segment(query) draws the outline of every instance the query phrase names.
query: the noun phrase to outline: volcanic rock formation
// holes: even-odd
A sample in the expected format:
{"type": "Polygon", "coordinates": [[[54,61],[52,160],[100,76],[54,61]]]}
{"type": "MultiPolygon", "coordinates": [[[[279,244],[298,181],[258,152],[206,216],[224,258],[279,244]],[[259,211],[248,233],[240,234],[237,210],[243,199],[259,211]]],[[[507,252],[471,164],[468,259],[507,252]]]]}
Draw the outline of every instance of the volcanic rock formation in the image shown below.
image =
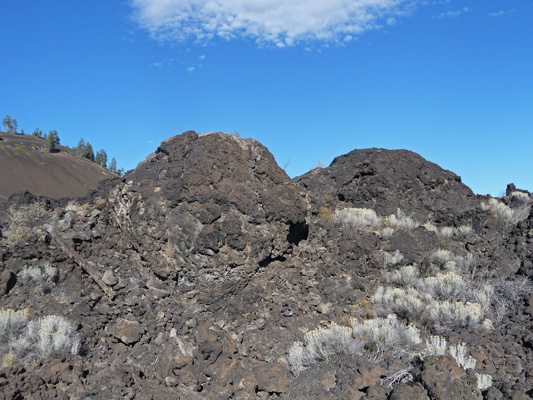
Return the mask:
{"type": "MultiPolygon", "coordinates": [[[[476,196],[453,174],[411,152],[376,149],[357,150],[338,158],[328,167],[291,180],[264,146],[253,140],[222,133],[198,134],[191,131],[168,139],[140,165],[121,179],[106,181],[83,200],[67,202],[22,195],[9,199],[0,220],[2,239],[0,273],[1,310],[30,310],[32,320],[51,315],[66,317],[81,340],[80,351],[55,350],[44,356],[20,352],[21,342],[0,331],[0,344],[3,366],[0,370],[0,398],[33,398],[106,399],[112,398],[205,399],[465,399],[528,398],[532,395],[533,343],[532,297],[528,295],[533,268],[533,215],[530,211],[531,193],[511,187],[502,200],[476,196]],[[421,340],[412,352],[380,351],[369,342],[353,354],[333,346],[327,356],[314,358],[298,370],[288,351],[298,342],[308,343],[308,332],[326,333],[336,325],[345,330],[382,316],[375,294],[379,286],[394,285],[392,277],[409,264],[421,274],[410,290],[439,275],[468,277],[468,287],[491,287],[503,302],[487,301],[485,329],[466,319],[462,325],[452,326],[425,314],[423,320],[412,320],[407,313],[396,318],[417,324],[421,340]],[[475,369],[449,354],[432,356],[424,347],[431,335],[444,335],[450,345],[465,343],[476,364],[475,369]],[[375,210],[374,226],[355,226],[340,218],[342,210],[371,217],[375,210]],[[491,376],[492,384],[480,385],[478,376],[491,376]],[[494,303],[508,309],[492,309],[494,303]]],[[[469,294],[453,297],[464,309],[469,294]]],[[[19,339],[30,333],[17,332],[19,339]]]]}

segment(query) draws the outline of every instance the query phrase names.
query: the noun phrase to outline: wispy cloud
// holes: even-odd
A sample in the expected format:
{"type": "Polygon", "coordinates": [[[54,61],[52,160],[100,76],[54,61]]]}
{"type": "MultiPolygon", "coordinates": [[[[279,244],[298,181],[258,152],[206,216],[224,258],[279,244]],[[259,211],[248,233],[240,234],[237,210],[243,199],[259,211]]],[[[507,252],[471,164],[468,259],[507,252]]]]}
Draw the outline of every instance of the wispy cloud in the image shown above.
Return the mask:
{"type": "Polygon", "coordinates": [[[399,17],[409,14],[422,0],[242,0],[130,0],[135,20],[155,38],[159,40],[183,40],[191,38],[196,41],[205,42],[215,37],[230,39],[238,37],[252,38],[261,44],[274,45],[282,47],[305,41],[341,42],[370,30],[378,29],[385,25],[393,25],[399,17]]]}
{"type": "Polygon", "coordinates": [[[513,9],[505,11],[506,10],[500,10],[496,12],[489,13],[488,16],[493,17],[500,17],[505,15],[509,15],[515,12],[515,10],[513,9]]]}
{"type": "Polygon", "coordinates": [[[440,14],[439,14],[437,18],[441,18],[450,17],[455,18],[459,16],[464,13],[471,12],[473,8],[465,7],[463,9],[459,10],[444,12],[440,14]]]}

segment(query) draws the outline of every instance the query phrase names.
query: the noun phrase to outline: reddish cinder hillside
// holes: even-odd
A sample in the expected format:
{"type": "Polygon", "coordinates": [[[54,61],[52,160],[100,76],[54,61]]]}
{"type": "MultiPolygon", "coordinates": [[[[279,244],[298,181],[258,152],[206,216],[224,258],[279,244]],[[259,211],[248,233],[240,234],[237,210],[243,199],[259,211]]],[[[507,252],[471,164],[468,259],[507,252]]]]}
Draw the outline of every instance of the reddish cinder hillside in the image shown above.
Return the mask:
{"type": "Polygon", "coordinates": [[[96,188],[99,182],[114,176],[111,172],[84,158],[79,157],[71,150],[63,146],[57,146],[56,152],[50,153],[45,152],[46,140],[27,135],[3,133],[0,142],[0,203],[5,201],[11,195],[21,190],[27,190],[36,195],[40,195],[52,198],[63,198],[84,196],[91,190],[96,188]]]}

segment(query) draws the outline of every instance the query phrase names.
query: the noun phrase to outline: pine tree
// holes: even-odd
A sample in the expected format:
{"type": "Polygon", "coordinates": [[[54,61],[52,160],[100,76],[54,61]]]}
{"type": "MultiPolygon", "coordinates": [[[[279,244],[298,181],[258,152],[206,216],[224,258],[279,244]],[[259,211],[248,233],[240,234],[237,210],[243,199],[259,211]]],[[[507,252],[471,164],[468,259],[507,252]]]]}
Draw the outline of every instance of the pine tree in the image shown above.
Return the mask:
{"type": "Polygon", "coordinates": [[[56,130],[51,130],[48,136],[48,137],[52,136],[53,140],[54,140],[55,144],[59,144],[60,142],[60,140],[58,134],[56,130]]]}
{"type": "Polygon", "coordinates": [[[96,153],[95,161],[96,163],[104,168],[106,168],[107,164],[107,155],[105,151],[105,150],[102,149],[96,153]]]}
{"type": "Polygon", "coordinates": [[[80,138],[80,139],[77,146],[76,146],[75,150],[80,156],[84,156],[85,146],[85,142],[83,138],[80,138]]]}
{"type": "Polygon", "coordinates": [[[110,172],[116,173],[117,171],[117,165],[115,157],[113,157],[110,164],[109,169],[110,172]]]}
{"type": "Polygon", "coordinates": [[[6,115],[3,120],[2,124],[4,125],[5,129],[6,132],[11,133],[16,133],[17,127],[17,123],[16,119],[12,119],[9,115],[6,115]]]}
{"type": "Polygon", "coordinates": [[[42,138],[42,130],[41,130],[38,128],[36,128],[32,134],[32,136],[40,138],[42,138]]]}
{"type": "Polygon", "coordinates": [[[51,133],[50,133],[47,138],[46,141],[46,148],[49,153],[50,153],[54,152],[56,143],[54,135],[51,133]]]}
{"type": "Polygon", "coordinates": [[[88,142],[85,144],[85,148],[83,156],[91,161],[95,161],[94,153],[92,145],[88,142]]]}

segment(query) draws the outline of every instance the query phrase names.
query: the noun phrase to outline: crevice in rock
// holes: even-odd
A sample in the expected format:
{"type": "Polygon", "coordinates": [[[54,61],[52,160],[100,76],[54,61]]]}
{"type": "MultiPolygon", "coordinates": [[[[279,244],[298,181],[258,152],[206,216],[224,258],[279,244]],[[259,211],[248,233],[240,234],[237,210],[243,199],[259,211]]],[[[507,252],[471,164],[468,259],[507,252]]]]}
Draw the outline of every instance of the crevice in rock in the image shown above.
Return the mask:
{"type": "Polygon", "coordinates": [[[260,268],[263,268],[267,266],[271,263],[275,261],[279,261],[281,262],[286,261],[286,258],[283,256],[271,257],[269,256],[262,260],[258,263],[260,268]]]}
{"type": "Polygon", "coordinates": [[[287,239],[289,243],[294,245],[298,245],[301,240],[307,240],[309,232],[309,228],[308,224],[304,222],[299,222],[295,223],[289,222],[289,232],[287,236],[287,239]]]}

